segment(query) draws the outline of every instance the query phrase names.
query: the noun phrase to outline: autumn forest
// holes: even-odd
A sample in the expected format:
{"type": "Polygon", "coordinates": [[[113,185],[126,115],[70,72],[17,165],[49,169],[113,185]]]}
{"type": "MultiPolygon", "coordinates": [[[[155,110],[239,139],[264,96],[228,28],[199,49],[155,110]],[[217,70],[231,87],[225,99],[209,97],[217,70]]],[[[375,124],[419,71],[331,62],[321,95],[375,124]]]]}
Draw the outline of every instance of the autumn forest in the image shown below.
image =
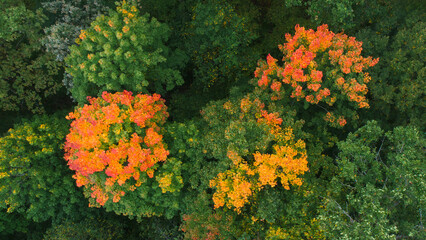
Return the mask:
{"type": "Polygon", "coordinates": [[[140,0],[0,0],[0,239],[50,240],[183,239],[199,240],[324,239],[426,239],[425,106],[426,70],[425,65],[426,3],[413,0],[140,0]]]}

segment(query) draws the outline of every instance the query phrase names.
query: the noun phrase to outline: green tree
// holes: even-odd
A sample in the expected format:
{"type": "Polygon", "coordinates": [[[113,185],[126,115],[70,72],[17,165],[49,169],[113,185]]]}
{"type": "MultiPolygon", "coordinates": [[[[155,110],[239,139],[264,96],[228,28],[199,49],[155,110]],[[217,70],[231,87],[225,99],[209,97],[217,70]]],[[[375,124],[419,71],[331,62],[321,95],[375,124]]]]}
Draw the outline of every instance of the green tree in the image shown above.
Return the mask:
{"type": "Polygon", "coordinates": [[[320,216],[321,222],[327,237],[333,239],[396,239],[403,238],[422,239],[426,237],[422,215],[426,208],[425,196],[426,186],[424,169],[425,161],[425,139],[414,127],[397,127],[392,131],[385,134],[376,122],[368,122],[367,125],[348,135],[347,140],[337,143],[340,151],[336,160],[340,171],[332,180],[326,193],[321,196],[324,200],[324,208],[320,216]]]}
{"type": "Polygon", "coordinates": [[[1,203],[0,208],[5,210],[9,213],[17,213],[22,215],[26,218],[38,222],[49,221],[58,222],[65,218],[77,219],[89,213],[82,192],[77,189],[71,174],[63,158],[63,152],[62,148],[69,122],[65,119],[63,114],[57,114],[52,116],[43,115],[16,125],[11,129],[0,140],[0,197],[1,203]]]}
{"type": "Polygon", "coordinates": [[[247,71],[251,69],[250,63],[258,57],[251,56],[252,51],[247,51],[249,45],[256,37],[249,31],[249,27],[246,20],[238,15],[228,2],[220,0],[209,0],[199,2],[193,7],[192,20],[189,24],[188,31],[184,33],[186,37],[186,47],[192,59],[194,66],[194,80],[198,87],[209,87],[216,83],[228,84],[247,76],[247,71]]]}
{"type": "MultiPolygon", "coordinates": [[[[426,34],[424,18],[425,16],[424,11],[420,10],[407,11],[404,17],[393,17],[398,24],[393,23],[392,27],[387,31],[379,30],[377,26],[371,29],[367,29],[360,31],[359,35],[366,43],[368,50],[381,57],[381,62],[372,72],[373,81],[371,83],[372,106],[378,111],[382,112],[385,118],[383,120],[392,126],[410,123],[414,124],[419,127],[423,127],[423,120],[425,117],[425,109],[426,105],[425,101],[425,73],[426,69],[423,57],[426,53],[425,42],[424,38],[426,34]]],[[[395,5],[392,14],[396,15],[395,5]]]]}
{"type": "Polygon", "coordinates": [[[295,6],[303,6],[307,12],[310,16],[313,22],[317,24],[328,24],[333,30],[340,31],[354,27],[356,23],[356,17],[354,9],[359,7],[365,10],[369,4],[365,1],[361,0],[315,0],[306,1],[298,0],[290,0],[284,2],[288,7],[295,6]]]}
{"type": "Polygon", "coordinates": [[[65,60],[68,66],[66,70],[73,78],[73,87],[71,91],[73,98],[80,103],[86,102],[86,96],[96,96],[105,91],[121,91],[126,90],[145,93],[154,92],[162,94],[184,83],[182,77],[177,69],[171,68],[167,59],[172,54],[170,50],[165,44],[168,38],[170,29],[164,24],[160,23],[154,18],[150,18],[148,14],[140,16],[136,6],[124,2],[117,7],[117,11],[110,11],[109,16],[100,16],[92,23],[90,28],[81,31],[80,36],[76,41],[78,45],[70,46],[70,53],[65,60]]]}
{"type": "Polygon", "coordinates": [[[18,1],[2,0],[0,3],[1,8],[0,17],[0,23],[2,26],[0,33],[0,110],[5,111],[23,111],[28,110],[34,113],[41,113],[45,111],[44,103],[47,97],[56,93],[62,86],[57,77],[60,73],[61,64],[55,62],[51,54],[46,53],[40,40],[42,37],[42,26],[46,18],[39,9],[35,12],[26,8],[23,1],[18,1]]]}
{"type": "MultiPolygon", "coordinates": [[[[42,41],[47,51],[51,53],[56,57],[55,61],[63,62],[65,57],[69,54],[69,47],[75,43],[75,39],[79,36],[81,30],[89,27],[91,22],[94,21],[98,15],[107,13],[109,9],[107,1],[91,0],[54,0],[42,2],[43,9],[54,16],[55,22],[54,24],[44,28],[45,35],[42,41]]],[[[68,73],[64,73],[63,79],[62,81],[68,92],[69,92],[72,87],[72,78],[68,73]]]]}
{"type": "Polygon", "coordinates": [[[14,213],[7,213],[6,209],[1,209],[0,214],[0,238],[6,238],[6,236],[21,233],[27,233],[29,229],[29,225],[34,222],[25,218],[22,214],[14,213]]]}

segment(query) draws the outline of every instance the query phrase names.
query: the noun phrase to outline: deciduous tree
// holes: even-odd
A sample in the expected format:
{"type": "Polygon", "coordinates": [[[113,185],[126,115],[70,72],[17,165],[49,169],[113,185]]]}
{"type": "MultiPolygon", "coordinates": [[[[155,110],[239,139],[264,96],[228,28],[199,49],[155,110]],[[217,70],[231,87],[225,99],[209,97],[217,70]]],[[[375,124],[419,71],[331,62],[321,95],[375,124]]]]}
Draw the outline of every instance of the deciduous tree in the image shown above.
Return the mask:
{"type": "Polygon", "coordinates": [[[55,62],[53,56],[45,51],[40,40],[42,37],[42,27],[47,17],[42,14],[41,10],[33,11],[25,7],[23,1],[16,1],[4,0],[0,2],[1,9],[0,12],[0,23],[2,27],[0,31],[0,110],[5,111],[25,111],[29,110],[33,113],[44,113],[46,97],[53,95],[62,87],[61,83],[57,78],[60,73],[61,64],[55,62]]]}
{"type": "Polygon", "coordinates": [[[110,11],[109,16],[102,15],[92,22],[90,28],[81,31],[79,37],[76,41],[78,45],[70,46],[70,53],[65,60],[68,66],[66,70],[73,78],[73,87],[71,91],[72,95],[77,102],[81,103],[85,102],[87,96],[98,96],[104,91],[121,91],[126,90],[145,93],[154,92],[163,94],[177,86],[183,84],[183,79],[178,70],[168,67],[167,60],[171,53],[169,49],[165,44],[168,38],[170,29],[164,24],[159,22],[154,18],[150,18],[148,14],[140,15],[136,6],[124,2],[117,7],[117,11],[110,11]]]}
{"type": "Polygon", "coordinates": [[[71,170],[77,171],[74,176],[79,187],[84,186],[85,195],[90,198],[90,206],[103,206],[120,214],[139,217],[156,215],[160,216],[166,214],[167,217],[172,217],[179,208],[177,196],[183,183],[180,174],[180,162],[172,158],[168,159],[169,152],[162,139],[164,130],[162,126],[165,122],[168,115],[164,101],[158,94],[139,94],[133,97],[131,92],[126,91],[112,94],[105,92],[98,98],[89,98],[89,104],[77,109],[68,115],[68,119],[74,119],[65,145],[65,157],[71,170]]]}
{"type": "Polygon", "coordinates": [[[38,222],[49,220],[57,222],[67,218],[72,219],[78,219],[90,213],[85,202],[82,192],[75,186],[72,175],[63,159],[63,144],[69,123],[61,113],[53,116],[40,116],[16,125],[11,129],[0,140],[0,197],[1,203],[0,207],[10,213],[18,213],[31,220],[38,222]]]}

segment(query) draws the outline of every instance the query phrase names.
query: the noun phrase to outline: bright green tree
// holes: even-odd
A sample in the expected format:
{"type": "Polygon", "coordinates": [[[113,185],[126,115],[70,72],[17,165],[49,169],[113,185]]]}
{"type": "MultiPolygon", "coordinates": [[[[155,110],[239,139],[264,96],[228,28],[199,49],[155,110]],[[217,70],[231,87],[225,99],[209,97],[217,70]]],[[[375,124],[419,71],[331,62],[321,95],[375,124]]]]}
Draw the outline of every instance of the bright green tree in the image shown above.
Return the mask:
{"type": "Polygon", "coordinates": [[[78,45],[70,47],[70,53],[65,60],[68,66],[66,70],[73,78],[73,87],[71,91],[72,95],[77,102],[84,103],[87,96],[96,96],[105,91],[121,91],[126,90],[145,93],[154,92],[162,94],[184,83],[179,70],[168,67],[167,59],[171,54],[170,50],[165,44],[168,38],[170,30],[165,24],[160,23],[154,18],[150,18],[148,14],[140,15],[136,6],[124,2],[117,7],[117,11],[110,11],[109,16],[101,16],[91,23],[91,27],[81,31],[80,36],[76,41],[78,45]]]}

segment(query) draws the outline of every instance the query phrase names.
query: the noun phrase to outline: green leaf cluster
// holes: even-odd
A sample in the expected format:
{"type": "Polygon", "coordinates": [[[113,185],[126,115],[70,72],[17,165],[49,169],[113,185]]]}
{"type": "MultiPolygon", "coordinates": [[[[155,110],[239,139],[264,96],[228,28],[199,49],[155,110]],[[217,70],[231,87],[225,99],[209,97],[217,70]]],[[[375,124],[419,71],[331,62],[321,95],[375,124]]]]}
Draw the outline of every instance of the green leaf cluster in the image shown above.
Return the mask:
{"type": "Polygon", "coordinates": [[[0,1],[0,23],[2,27],[0,31],[0,110],[5,111],[30,111],[33,113],[41,113],[45,111],[45,106],[46,97],[53,95],[63,86],[57,78],[61,71],[61,64],[54,61],[53,56],[46,52],[40,40],[43,36],[42,31],[42,27],[47,17],[40,11],[34,12],[26,8],[23,1],[8,1],[0,1]]]}
{"type": "Polygon", "coordinates": [[[68,66],[66,70],[73,78],[72,96],[78,103],[84,103],[87,96],[97,96],[104,91],[112,92],[125,90],[145,93],[154,92],[162,94],[184,83],[179,70],[168,67],[167,60],[171,53],[170,49],[165,44],[171,31],[167,25],[159,22],[154,18],[150,18],[148,14],[139,15],[136,6],[127,4],[117,7],[117,11],[110,11],[108,16],[102,15],[92,22],[90,28],[81,31],[80,38],[76,40],[78,44],[70,47],[70,54],[66,57],[65,61],[68,66]]]}
{"type": "Polygon", "coordinates": [[[50,220],[55,222],[60,221],[64,218],[77,219],[87,213],[87,204],[82,193],[76,186],[71,172],[63,159],[63,142],[68,129],[68,122],[62,113],[51,116],[44,115],[18,124],[0,139],[0,199],[1,203],[0,208],[5,210],[9,213],[18,213],[36,222],[50,220]]]}
{"type": "Polygon", "coordinates": [[[421,239],[425,237],[422,215],[426,207],[424,194],[426,187],[424,167],[425,163],[425,139],[416,129],[410,126],[406,127],[397,127],[392,131],[385,133],[374,121],[348,135],[346,141],[339,142],[338,146],[340,151],[337,164],[342,171],[333,178],[327,190],[326,195],[321,196],[324,200],[324,208],[320,215],[321,222],[324,229],[325,236],[329,238],[350,239],[385,239],[406,238],[421,239]]]}
{"type": "Polygon", "coordinates": [[[192,20],[189,22],[188,31],[184,33],[186,40],[186,51],[190,53],[194,67],[194,82],[201,87],[209,87],[215,84],[221,83],[222,84],[236,81],[243,77],[247,77],[247,71],[251,69],[255,60],[258,56],[253,56],[250,51],[246,51],[250,43],[255,39],[255,35],[251,33],[248,24],[246,20],[237,14],[231,5],[225,1],[219,0],[201,1],[195,5],[192,10],[192,20]]]}
{"type": "MultiPolygon", "coordinates": [[[[165,163],[161,164],[156,164],[150,168],[155,170],[153,179],[149,177],[145,174],[141,174],[140,179],[142,183],[141,186],[136,187],[133,191],[127,191],[117,204],[108,200],[103,207],[108,211],[113,211],[117,214],[127,216],[131,219],[142,221],[143,217],[163,217],[167,219],[171,219],[177,215],[181,208],[181,188],[183,187],[183,183],[181,173],[181,162],[177,159],[169,157],[165,163]],[[163,178],[170,179],[170,184],[162,185],[161,183],[163,178]]],[[[92,204],[96,204],[95,200],[90,197],[91,191],[85,191],[85,195],[92,204]]]]}

